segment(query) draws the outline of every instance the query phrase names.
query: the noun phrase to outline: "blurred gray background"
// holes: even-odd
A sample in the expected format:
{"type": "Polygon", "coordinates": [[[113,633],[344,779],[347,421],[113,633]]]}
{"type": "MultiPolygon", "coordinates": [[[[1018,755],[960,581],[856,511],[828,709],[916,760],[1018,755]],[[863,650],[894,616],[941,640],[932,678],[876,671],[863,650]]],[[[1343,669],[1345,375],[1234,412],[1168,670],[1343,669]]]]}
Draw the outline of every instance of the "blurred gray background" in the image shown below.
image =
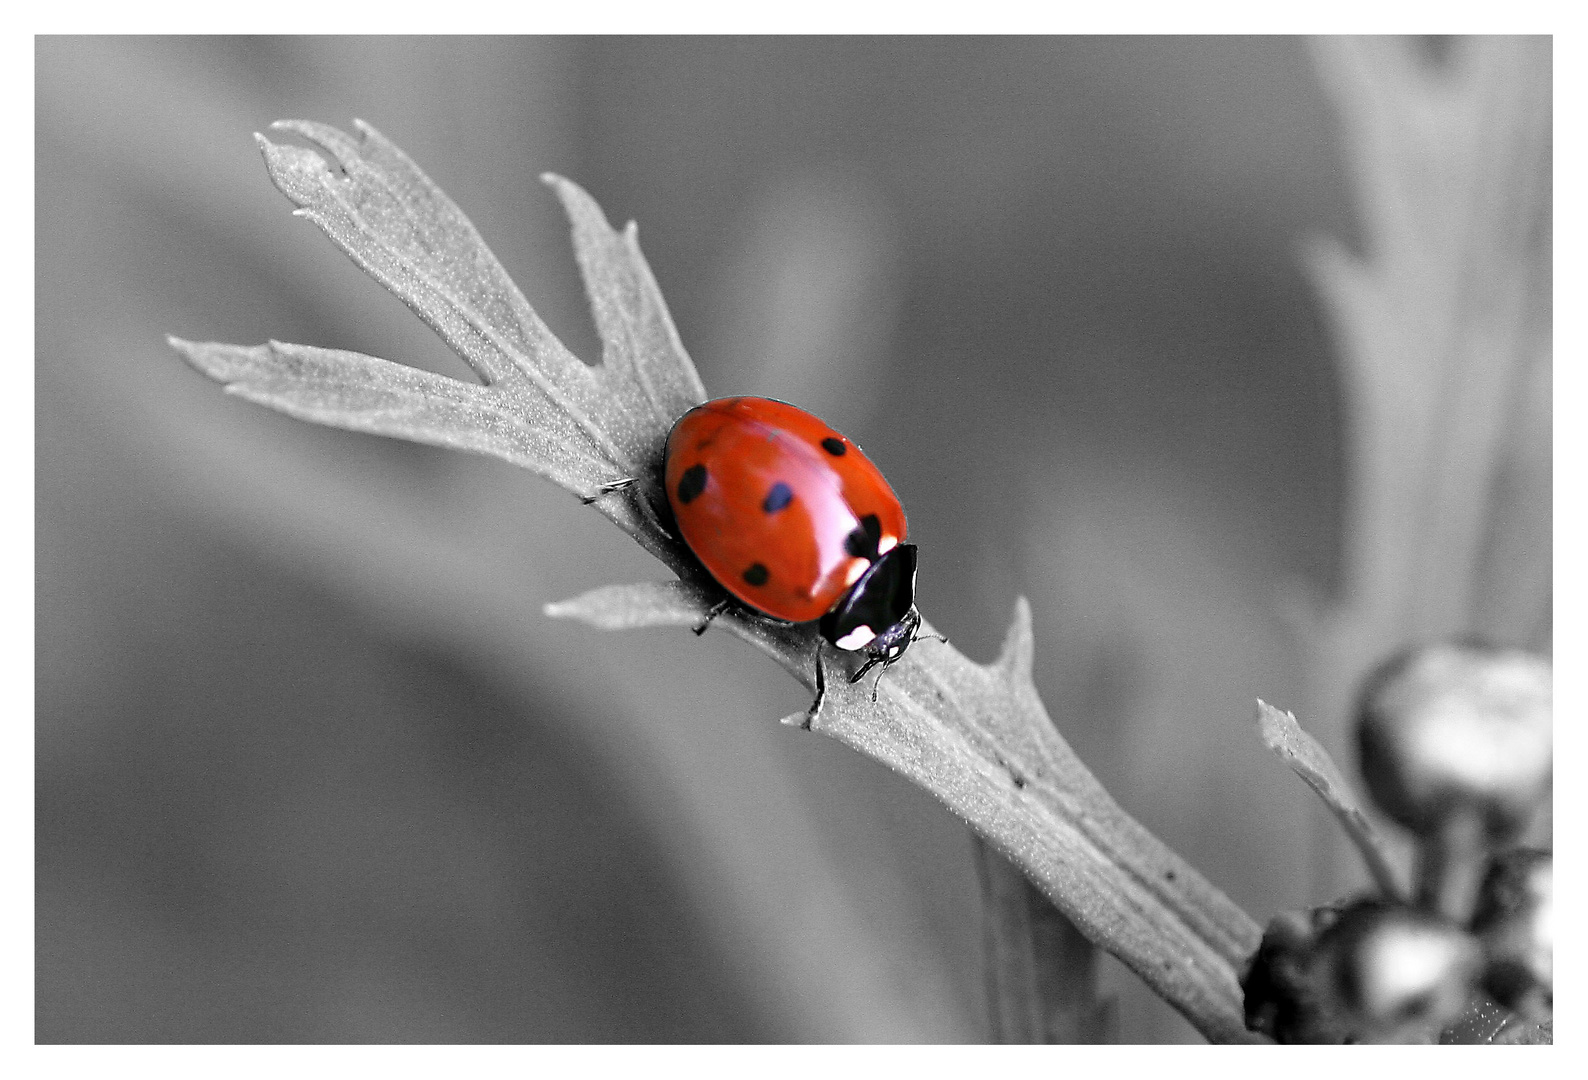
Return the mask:
{"type": "MultiPolygon", "coordinates": [[[[775,722],[806,703],[801,689],[742,642],[667,629],[612,636],[542,617],[542,605],[604,583],[662,577],[661,567],[569,495],[501,462],[316,428],[230,398],[176,359],[163,337],[339,346],[464,376],[465,370],[411,314],[349,263],[270,186],[250,134],[283,117],[375,124],[456,199],[554,330],[587,360],[598,355],[559,207],[538,173],[573,177],[620,223],[631,218],[710,394],[757,393],[797,400],[863,444],[897,487],[921,552],[921,608],[973,658],[994,656],[1018,594],[1034,603],[1038,685],[1058,726],[1119,800],[1259,919],[1309,900],[1308,796],[1251,734],[1252,698],[1292,703],[1300,676],[1275,596],[1334,583],[1342,477],[1341,406],[1332,349],[1297,255],[1309,235],[1354,236],[1336,125],[1303,42],[1287,38],[41,39],[37,46],[37,1038],[41,1041],[975,1041],[983,1038],[978,898],[966,827],[929,797],[840,745],[775,722]]],[[[1124,1041],[1189,1041],[1195,1033],[1120,968],[1107,969],[1124,1041]]]]}

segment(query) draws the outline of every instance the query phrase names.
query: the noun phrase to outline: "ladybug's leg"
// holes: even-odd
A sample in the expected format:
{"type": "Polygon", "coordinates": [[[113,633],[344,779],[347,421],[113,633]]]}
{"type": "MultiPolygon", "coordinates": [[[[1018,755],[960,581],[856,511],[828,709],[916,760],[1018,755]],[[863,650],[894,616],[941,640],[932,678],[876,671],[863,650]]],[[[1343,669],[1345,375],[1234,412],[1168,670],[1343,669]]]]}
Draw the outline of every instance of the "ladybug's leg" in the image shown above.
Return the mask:
{"type": "Polygon", "coordinates": [[[873,667],[880,663],[886,665],[883,656],[870,656],[862,666],[849,680],[851,684],[857,682],[873,667]]]}
{"type": "Polygon", "coordinates": [[[602,497],[613,492],[625,489],[637,482],[637,478],[632,477],[602,484],[595,495],[581,498],[582,503],[586,505],[592,504],[602,497]]]}
{"type": "Polygon", "coordinates": [[[849,681],[853,683],[858,682],[871,668],[880,664],[881,668],[874,684],[871,696],[871,702],[876,702],[881,679],[886,670],[901,657],[903,653],[898,653],[891,657],[873,656],[868,659],[849,681]]]}
{"type": "Polygon", "coordinates": [[[708,611],[703,621],[692,629],[695,635],[699,636],[703,634],[714,619],[728,609],[730,602],[726,598],[715,603],[708,611]]]}
{"type": "Polygon", "coordinates": [[[820,646],[818,642],[816,653],[816,683],[817,697],[808,711],[805,720],[801,725],[802,730],[810,730],[812,723],[819,712],[825,697],[825,678],[820,646]]]}
{"type": "Polygon", "coordinates": [[[871,699],[872,703],[876,703],[881,679],[888,669],[894,663],[899,659],[899,655],[892,658],[882,661],[882,666],[874,683],[871,699]]]}

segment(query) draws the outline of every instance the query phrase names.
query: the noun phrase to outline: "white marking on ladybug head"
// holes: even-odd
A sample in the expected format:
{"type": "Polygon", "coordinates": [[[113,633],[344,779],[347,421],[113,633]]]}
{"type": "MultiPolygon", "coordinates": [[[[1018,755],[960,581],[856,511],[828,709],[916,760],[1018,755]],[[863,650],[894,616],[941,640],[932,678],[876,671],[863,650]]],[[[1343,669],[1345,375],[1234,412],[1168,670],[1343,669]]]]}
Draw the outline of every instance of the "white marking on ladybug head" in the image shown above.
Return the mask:
{"type": "Polygon", "coordinates": [[[880,538],[878,545],[878,552],[879,556],[886,553],[894,548],[898,543],[898,538],[889,535],[885,535],[880,538]]]}
{"type": "Polygon", "coordinates": [[[865,572],[870,565],[866,559],[857,558],[852,560],[845,575],[845,586],[852,586],[865,572]]]}
{"type": "Polygon", "coordinates": [[[860,625],[834,643],[840,648],[849,651],[858,651],[875,639],[876,635],[868,625],[860,625]]]}

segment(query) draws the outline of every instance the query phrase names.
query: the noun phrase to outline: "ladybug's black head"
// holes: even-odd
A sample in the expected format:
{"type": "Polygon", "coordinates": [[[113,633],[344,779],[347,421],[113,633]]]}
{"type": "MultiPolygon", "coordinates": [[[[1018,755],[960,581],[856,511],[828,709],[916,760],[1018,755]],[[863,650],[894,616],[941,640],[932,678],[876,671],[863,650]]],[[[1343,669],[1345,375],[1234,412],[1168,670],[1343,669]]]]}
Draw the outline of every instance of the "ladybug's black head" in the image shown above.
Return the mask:
{"type": "Polygon", "coordinates": [[[842,599],[820,619],[819,629],[824,638],[841,650],[865,652],[869,657],[891,663],[904,654],[920,624],[920,616],[913,601],[917,563],[917,548],[913,545],[903,544],[890,549],[872,564],[842,599]]]}

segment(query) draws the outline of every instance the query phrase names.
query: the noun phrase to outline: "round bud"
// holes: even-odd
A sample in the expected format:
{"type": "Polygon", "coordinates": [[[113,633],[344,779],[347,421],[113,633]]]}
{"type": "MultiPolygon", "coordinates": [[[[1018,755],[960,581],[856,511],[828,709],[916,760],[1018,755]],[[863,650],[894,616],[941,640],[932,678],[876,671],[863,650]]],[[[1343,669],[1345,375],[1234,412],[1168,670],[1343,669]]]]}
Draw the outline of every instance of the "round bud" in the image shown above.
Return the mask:
{"type": "Polygon", "coordinates": [[[1534,1020],[1546,1019],[1552,1012],[1553,936],[1553,865],[1551,853],[1522,847],[1495,857],[1482,884],[1472,928],[1484,947],[1488,963],[1483,977],[1484,987],[1498,1002],[1534,1020]]]}
{"type": "Polygon", "coordinates": [[[1506,838],[1525,826],[1549,789],[1552,772],[1552,670],[1549,662],[1524,652],[1448,643],[1411,650],[1389,661],[1367,680],[1361,702],[1357,730],[1363,775],[1374,800],[1392,817],[1424,838],[1437,835],[1456,817],[1469,817],[1492,838],[1506,838]]]}
{"type": "Polygon", "coordinates": [[[1481,967],[1481,951],[1471,936],[1432,913],[1374,899],[1352,904],[1318,939],[1314,949],[1314,978],[1354,1042],[1432,1042],[1442,1028],[1459,1017],[1472,993],[1481,967]]]}

